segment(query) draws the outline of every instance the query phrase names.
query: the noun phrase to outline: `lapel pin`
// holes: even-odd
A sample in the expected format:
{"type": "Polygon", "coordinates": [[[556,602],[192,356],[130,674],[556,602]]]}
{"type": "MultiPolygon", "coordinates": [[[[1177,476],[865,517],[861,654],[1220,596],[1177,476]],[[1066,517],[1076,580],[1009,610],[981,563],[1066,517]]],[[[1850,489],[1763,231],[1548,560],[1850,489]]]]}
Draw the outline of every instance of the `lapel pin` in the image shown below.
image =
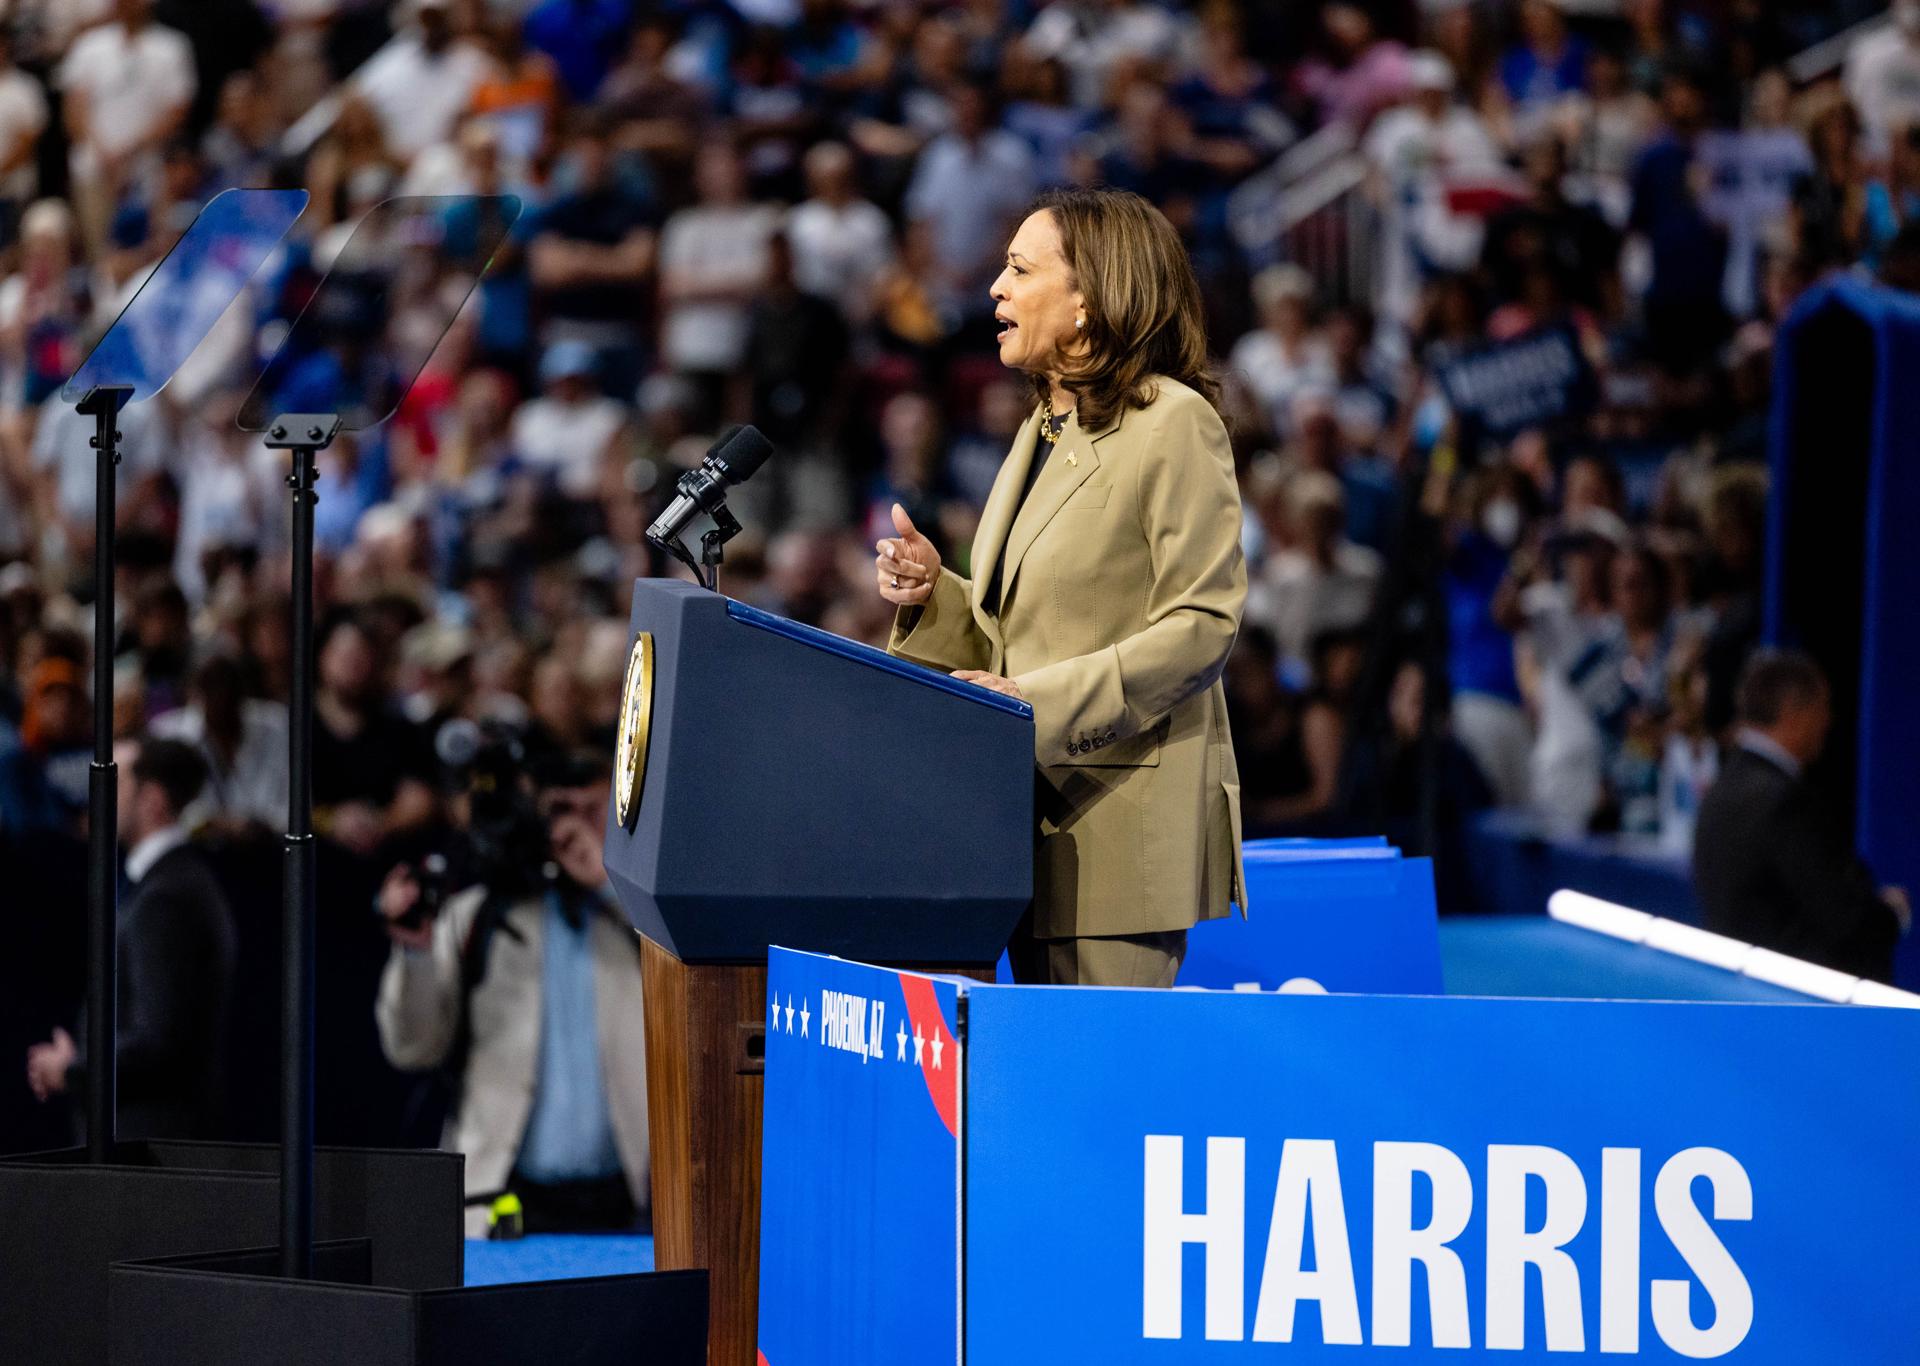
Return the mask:
{"type": "Polygon", "coordinates": [[[1066,463],[1071,467],[1077,467],[1077,457],[1074,452],[1069,451],[1066,456],[1066,463]]]}

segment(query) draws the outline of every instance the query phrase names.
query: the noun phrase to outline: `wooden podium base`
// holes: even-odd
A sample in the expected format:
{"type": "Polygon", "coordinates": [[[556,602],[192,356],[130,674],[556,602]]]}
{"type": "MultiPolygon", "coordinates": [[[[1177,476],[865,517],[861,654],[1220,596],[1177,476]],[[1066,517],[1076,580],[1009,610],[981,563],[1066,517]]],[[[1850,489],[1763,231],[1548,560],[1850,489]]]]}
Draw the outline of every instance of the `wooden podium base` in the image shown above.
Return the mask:
{"type": "MultiPolygon", "coordinates": [[[[690,965],[643,936],[643,964],[655,1267],[661,1271],[705,1268],[709,1273],[709,1366],[756,1366],[761,1172],[761,1121],[763,1109],[767,965],[690,965]]],[[[993,968],[918,968],[991,982],[993,968]]]]}

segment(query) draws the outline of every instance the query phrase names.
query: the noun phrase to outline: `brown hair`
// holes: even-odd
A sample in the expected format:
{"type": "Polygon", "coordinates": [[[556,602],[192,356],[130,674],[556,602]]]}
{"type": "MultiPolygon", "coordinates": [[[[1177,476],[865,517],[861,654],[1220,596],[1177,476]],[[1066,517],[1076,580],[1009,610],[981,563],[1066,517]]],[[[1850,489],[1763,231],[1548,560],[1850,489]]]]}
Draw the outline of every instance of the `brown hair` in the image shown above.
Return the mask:
{"type": "MultiPolygon", "coordinates": [[[[1146,406],[1158,396],[1153,377],[1162,375],[1193,388],[1217,408],[1219,385],[1208,366],[1201,295],[1189,258],[1173,226],[1157,208],[1130,191],[1100,188],[1052,190],[1036,199],[1028,212],[1049,211],[1060,234],[1066,264],[1086,303],[1088,355],[1081,364],[1059,376],[1061,384],[1075,395],[1080,428],[1097,432],[1130,409],[1146,406]]],[[[1035,394],[1043,399],[1049,391],[1046,377],[1033,375],[1035,394]]]]}

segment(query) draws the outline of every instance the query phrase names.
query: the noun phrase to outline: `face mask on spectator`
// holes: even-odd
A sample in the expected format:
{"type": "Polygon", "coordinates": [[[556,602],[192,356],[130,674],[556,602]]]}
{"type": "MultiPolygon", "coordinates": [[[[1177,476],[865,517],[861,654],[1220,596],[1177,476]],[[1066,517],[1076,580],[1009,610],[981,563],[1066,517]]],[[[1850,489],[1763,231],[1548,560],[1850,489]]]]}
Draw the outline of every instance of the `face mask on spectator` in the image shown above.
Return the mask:
{"type": "Polygon", "coordinates": [[[1510,548],[1518,542],[1523,526],[1523,513],[1518,504],[1510,499],[1496,499],[1486,504],[1481,515],[1481,528],[1488,537],[1503,548],[1510,548]]]}

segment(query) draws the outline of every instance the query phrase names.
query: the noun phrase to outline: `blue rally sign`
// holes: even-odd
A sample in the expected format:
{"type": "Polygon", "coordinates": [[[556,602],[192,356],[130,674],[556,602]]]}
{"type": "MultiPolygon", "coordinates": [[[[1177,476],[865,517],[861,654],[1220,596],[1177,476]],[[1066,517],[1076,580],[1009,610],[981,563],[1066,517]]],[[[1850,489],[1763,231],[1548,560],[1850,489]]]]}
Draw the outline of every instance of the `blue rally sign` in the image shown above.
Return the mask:
{"type": "Polygon", "coordinates": [[[1403,858],[1383,841],[1271,841],[1248,842],[1243,861],[1252,914],[1202,921],[1190,930],[1177,981],[1183,987],[1273,991],[1289,983],[1308,983],[1331,992],[1441,994],[1444,989],[1431,860],[1403,858]]]}
{"type": "Polygon", "coordinates": [[[951,981],[775,948],[770,952],[761,1212],[760,1366],[847,1366],[851,1363],[959,1363],[961,1047],[959,987],[951,981]]]}
{"type": "Polygon", "coordinates": [[[978,987],[968,992],[966,1357],[972,1363],[1503,1362],[1723,1360],[1745,1366],[1887,1366],[1915,1361],[1920,1322],[1910,1278],[1920,1262],[1920,1012],[1856,1007],[1277,995],[978,987]]]}

